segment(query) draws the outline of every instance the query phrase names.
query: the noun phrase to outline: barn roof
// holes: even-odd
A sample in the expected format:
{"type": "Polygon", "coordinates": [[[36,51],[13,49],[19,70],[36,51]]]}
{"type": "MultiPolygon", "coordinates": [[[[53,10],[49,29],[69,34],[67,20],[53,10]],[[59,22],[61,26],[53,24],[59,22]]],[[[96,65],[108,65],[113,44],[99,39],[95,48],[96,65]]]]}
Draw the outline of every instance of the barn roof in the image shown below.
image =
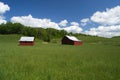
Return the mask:
{"type": "Polygon", "coordinates": [[[73,36],[70,36],[66,35],[67,38],[73,41],[82,41],[73,36]]]}
{"type": "Polygon", "coordinates": [[[19,41],[34,41],[34,37],[21,37],[19,41]]]}

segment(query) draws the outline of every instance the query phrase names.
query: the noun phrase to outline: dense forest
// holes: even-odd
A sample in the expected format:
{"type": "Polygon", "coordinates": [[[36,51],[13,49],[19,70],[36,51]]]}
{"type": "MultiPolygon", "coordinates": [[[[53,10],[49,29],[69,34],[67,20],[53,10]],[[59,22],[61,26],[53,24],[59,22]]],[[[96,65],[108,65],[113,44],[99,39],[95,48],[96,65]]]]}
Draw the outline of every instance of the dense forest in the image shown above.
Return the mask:
{"type": "Polygon", "coordinates": [[[14,23],[8,22],[5,24],[1,24],[0,27],[0,34],[20,34],[26,36],[33,36],[39,39],[49,42],[52,40],[50,39],[60,38],[64,36],[65,35],[75,35],[73,36],[84,35],[82,34],[78,34],[68,33],[64,30],[58,30],[51,28],[43,29],[45,28],[33,28],[26,26],[23,25],[19,23],[14,23]]]}

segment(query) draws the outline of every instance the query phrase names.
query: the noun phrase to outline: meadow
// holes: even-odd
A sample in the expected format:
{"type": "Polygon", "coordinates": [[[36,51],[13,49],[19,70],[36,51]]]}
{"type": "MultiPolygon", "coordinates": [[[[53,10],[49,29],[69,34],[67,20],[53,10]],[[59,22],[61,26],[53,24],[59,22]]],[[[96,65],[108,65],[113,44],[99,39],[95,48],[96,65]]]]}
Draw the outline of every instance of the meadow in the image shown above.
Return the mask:
{"type": "Polygon", "coordinates": [[[115,44],[116,45],[113,45],[118,39],[113,40],[109,39],[105,39],[106,43],[100,43],[101,39],[100,38],[98,43],[97,41],[95,43],[91,42],[88,41],[90,40],[98,40],[97,38],[93,39],[90,37],[84,37],[83,40],[85,40],[83,46],[61,45],[60,42],[48,43],[43,42],[37,39],[35,41],[35,45],[33,46],[19,46],[18,39],[19,41],[20,35],[0,35],[0,80],[120,80],[120,46],[115,44]],[[105,44],[108,43],[114,42],[111,44],[105,44]]]}

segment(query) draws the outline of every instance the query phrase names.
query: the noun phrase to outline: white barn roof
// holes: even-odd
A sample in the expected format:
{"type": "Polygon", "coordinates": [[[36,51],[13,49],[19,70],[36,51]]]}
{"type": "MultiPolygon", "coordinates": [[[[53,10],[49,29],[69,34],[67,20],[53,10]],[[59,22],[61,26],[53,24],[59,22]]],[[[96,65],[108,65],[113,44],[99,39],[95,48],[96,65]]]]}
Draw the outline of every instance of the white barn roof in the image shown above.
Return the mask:
{"type": "Polygon", "coordinates": [[[82,41],[73,36],[70,36],[66,35],[67,38],[73,41],[82,41]]]}
{"type": "Polygon", "coordinates": [[[21,37],[19,41],[34,41],[34,37],[21,37]]]}

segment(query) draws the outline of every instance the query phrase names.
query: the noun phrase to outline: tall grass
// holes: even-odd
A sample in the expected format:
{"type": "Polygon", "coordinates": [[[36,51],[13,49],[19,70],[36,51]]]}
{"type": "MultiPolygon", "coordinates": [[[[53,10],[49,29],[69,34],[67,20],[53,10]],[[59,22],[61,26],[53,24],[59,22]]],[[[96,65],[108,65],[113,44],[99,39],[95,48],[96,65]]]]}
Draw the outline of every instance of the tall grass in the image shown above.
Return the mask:
{"type": "Polygon", "coordinates": [[[84,43],[84,45],[82,46],[60,45],[62,44],[49,43],[45,44],[38,40],[37,39],[34,46],[18,46],[18,40],[20,36],[18,35],[0,35],[0,80],[119,80],[120,78],[120,47],[118,46],[109,45],[97,44],[84,43]]]}

